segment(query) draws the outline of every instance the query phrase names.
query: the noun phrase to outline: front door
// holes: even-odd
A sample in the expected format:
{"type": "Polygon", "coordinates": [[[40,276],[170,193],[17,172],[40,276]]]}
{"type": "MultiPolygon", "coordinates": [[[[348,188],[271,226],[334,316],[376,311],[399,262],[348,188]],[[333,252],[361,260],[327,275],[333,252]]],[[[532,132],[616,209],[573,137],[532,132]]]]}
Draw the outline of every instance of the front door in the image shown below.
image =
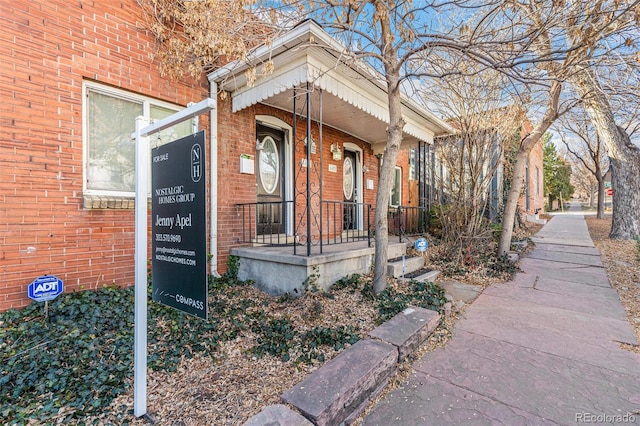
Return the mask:
{"type": "Polygon", "coordinates": [[[284,226],[286,206],[283,204],[284,196],[284,131],[257,124],[257,138],[260,148],[257,154],[256,169],[257,191],[257,231],[259,235],[284,233],[284,226]]]}
{"type": "Polygon", "coordinates": [[[343,175],[343,186],[344,202],[343,229],[348,230],[358,229],[358,216],[357,195],[357,191],[356,156],[355,152],[344,150],[343,175]]]}

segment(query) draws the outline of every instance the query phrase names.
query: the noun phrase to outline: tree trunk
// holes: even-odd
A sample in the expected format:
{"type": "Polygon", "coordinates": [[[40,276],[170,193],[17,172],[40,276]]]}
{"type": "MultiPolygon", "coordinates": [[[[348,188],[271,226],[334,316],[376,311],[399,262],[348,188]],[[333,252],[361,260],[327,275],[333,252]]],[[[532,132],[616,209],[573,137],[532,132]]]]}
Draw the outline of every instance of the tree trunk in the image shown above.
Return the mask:
{"type": "Polygon", "coordinates": [[[511,241],[517,209],[517,202],[523,187],[526,170],[526,164],[529,153],[531,149],[523,149],[526,147],[521,147],[518,151],[516,157],[516,161],[513,168],[513,175],[511,185],[505,206],[503,216],[503,221],[502,230],[500,236],[498,252],[500,256],[504,255],[511,249],[511,241]]]}
{"type": "Polygon", "coordinates": [[[640,236],[640,148],[632,144],[628,134],[616,124],[607,96],[602,89],[593,70],[589,68],[582,68],[580,71],[570,76],[569,81],[583,99],[584,106],[590,117],[592,122],[604,144],[610,159],[612,174],[613,204],[613,214],[610,238],[615,239],[632,239],[640,236]]]}
{"type": "Polygon", "coordinates": [[[400,103],[401,99],[398,92],[397,101],[392,102],[390,94],[390,113],[391,123],[388,128],[387,143],[384,152],[379,181],[376,200],[375,221],[375,248],[374,269],[373,288],[374,294],[378,294],[384,290],[386,286],[388,251],[388,213],[390,194],[393,182],[393,176],[400,149],[404,124],[401,114],[400,103]]]}
{"type": "MultiPolygon", "coordinates": [[[[397,62],[397,53],[392,47],[388,47],[382,51],[385,59],[385,71],[387,83],[387,91],[389,111],[389,124],[387,128],[387,140],[380,175],[376,201],[375,223],[376,225],[373,288],[374,294],[380,294],[386,286],[388,255],[388,219],[387,215],[389,206],[390,193],[392,186],[395,167],[398,157],[402,140],[402,133],[405,123],[402,115],[400,83],[400,69],[397,62]]],[[[381,31],[385,39],[390,35],[392,31],[388,15],[381,17],[381,31]]]]}
{"type": "MultiPolygon", "coordinates": [[[[612,229],[610,234],[610,238],[615,239],[631,239],[640,237],[640,149],[636,148],[634,149],[629,148],[622,159],[617,159],[611,158],[612,181],[613,197],[612,208],[613,212],[612,219],[612,229]]],[[[630,139],[622,129],[618,130],[623,133],[627,140],[630,139]]]]}
{"type": "Polygon", "coordinates": [[[516,156],[516,162],[513,172],[513,177],[510,190],[505,205],[502,224],[502,228],[498,248],[498,256],[505,256],[510,249],[516,212],[517,210],[517,203],[522,189],[524,185],[524,180],[526,169],[526,161],[530,152],[535,145],[541,138],[558,116],[558,104],[562,86],[560,82],[554,81],[549,90],[549,103],[546,111],[540,123],[534,127],[533,131],[522,140],[516,156]]]}
{"type": "Polygon", "coordinates": [[[604,197],[605,193],[604,182],[604,178],[602,175],[601,171],[598,166],[596,169],[597,173],[596,177],[597,177],[598,192],[597,209],[597,219],[604,219],[604,197]]]}

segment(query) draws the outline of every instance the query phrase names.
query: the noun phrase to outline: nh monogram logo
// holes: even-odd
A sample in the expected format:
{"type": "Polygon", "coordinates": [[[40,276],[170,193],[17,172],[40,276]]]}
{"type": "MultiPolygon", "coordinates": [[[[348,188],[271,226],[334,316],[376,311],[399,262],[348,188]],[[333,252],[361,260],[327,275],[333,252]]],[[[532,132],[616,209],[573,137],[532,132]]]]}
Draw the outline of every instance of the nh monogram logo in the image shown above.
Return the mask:
{"type": "Polygon", "coordinates": [[[202,151],[202,147],[198,144],[194,144],[191,149],[191,177],[193,182],[197,182],[201,179],[202,175],[202,163],[201,159],[202,151]]]}

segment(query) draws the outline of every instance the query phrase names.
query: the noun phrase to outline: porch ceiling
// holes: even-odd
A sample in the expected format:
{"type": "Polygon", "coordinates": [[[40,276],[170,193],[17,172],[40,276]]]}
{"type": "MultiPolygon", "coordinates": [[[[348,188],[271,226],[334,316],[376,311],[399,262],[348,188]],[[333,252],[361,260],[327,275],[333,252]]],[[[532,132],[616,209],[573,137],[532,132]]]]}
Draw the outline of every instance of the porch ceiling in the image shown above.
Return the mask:
{"type": "MultiPolygon", "coordinates": [[[[311,116],[313,120],[319,120],[319,100],[318,89],[322,89],[322,124],[338,129],[370,143],[376,151],[381,152],[386,141],[386,131],[388,116],[386,85],[370,67],[353,61],[347,62],[344,57],[344,49],[313,21],[306,21],[274,42],[270,48],[264,47],[257,50],[247,63],[233,63],[209,75],[209,80],[218,84],[219,88],[231,93],[234,113],[259,102],[293,113],[294,87],[300,93],[309,85],[312,97],[311,116]],[[257,77],[255,83],[248,86],[245,73],[252,65],[263,63],[270,58],[273,62],[275,72],[257,77]]],[[[435,135],[449,131],[448,125],[411,99],[405,98],[403,102],[403,114],[406,124],[404,128],[403,146],[412,146],[419,140],[431,143],[435,135]]],[[[305,96],[298,96],[297,111],[303,109],[305,96]]],[[[262,67],[257,67],[258,75],[262,67]]]]}
{"type": "MultiPolygon", "coordinates": [[[[365,141],[373,145],[386,143],[386,131],[387,123],[380,119],[324,90],[322,97],[322,119],[323,125],[332,127],[365,141]]],[[[293,89],[288,89],[283,92],[266,99],[262,103],[293,113],[293,89]]],[[[318,120],[319,97],[313,92],[311,114],[314,120],[318,120]]],[[[418,138],[405,133],[402,143],[417,143],[418,138]]],[[[299,96],[297,102],[298,111],[302,107],[301,103],[305,102],[305,96],[299,96]]]]}

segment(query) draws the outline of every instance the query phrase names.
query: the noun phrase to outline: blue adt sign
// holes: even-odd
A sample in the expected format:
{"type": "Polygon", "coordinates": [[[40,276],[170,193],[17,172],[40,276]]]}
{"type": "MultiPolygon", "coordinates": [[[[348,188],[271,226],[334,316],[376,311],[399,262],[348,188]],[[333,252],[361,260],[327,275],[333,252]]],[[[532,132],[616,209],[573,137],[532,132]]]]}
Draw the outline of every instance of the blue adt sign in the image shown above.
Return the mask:
{"type": "Polygon", "coordinates": [[[415,248],[417,251],[424,252],[428,249],[428,241],[425,239],[427,238],[418,238],[415,242],[415,248]]]}
{"type": "Polygon", "coordinates": [[[39,302],[52,300],[62,293],[64,289],[62,280],[52,275],[47,276],[42,276],[35,279],[28,287],[28,297],[39,302]]]}

